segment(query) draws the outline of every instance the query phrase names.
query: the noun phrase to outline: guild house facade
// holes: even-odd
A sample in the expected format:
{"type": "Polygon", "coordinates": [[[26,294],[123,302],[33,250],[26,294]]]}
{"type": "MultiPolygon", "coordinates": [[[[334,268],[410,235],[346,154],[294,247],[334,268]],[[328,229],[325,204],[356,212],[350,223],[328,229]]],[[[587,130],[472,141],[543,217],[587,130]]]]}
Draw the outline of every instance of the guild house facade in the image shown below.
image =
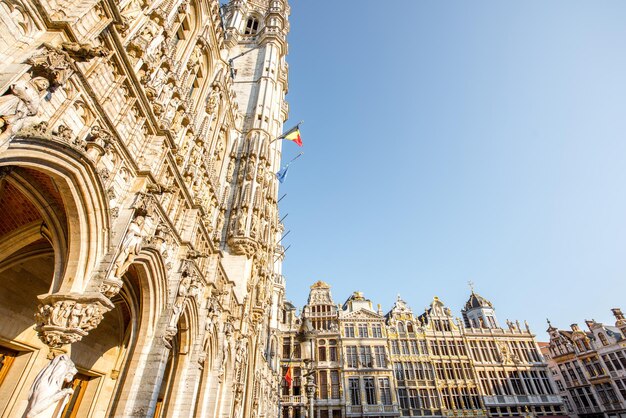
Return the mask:
{"type": "Polygon", "coordinates": [[[328,284],[318,281],[311,288],[309,299],[299,315],[291,303],[285,303],[279,326],[283,340],[281,362],[283,379],[281,383],[281,409],[283,418],[300,418],[312,413],[316,418],[359,417],[508,417],[565,416],[562,401],[551,378],[547,365],[527,324],[507,321],[505,327],[500,326],[491,302],[472,291],[460,318],[456,318],[437,296],[423,313],[415,314],[399,296],[390,311],[385,314],[360,292],[355,292],[342,304],[334,304],[328,284]]]}
{"type": "Polygon", "coordinates": [[[289,6],[285,0],[234,0],[223,5],[216,0],[0,0],[0,287],[0,417],[276,417],[278,413],[279,351],[278,323],[285,283],[280,269],[285,250],[278,244],[283,231],[277,207],[278,185],[275,173],[280,169],[283,125],[288,115],[287,93],[288,69],[286,61],[289,6]]]}
{"type": "Polygon", "coordinates": [[[544,348],[544,352],[560,393],[564,400],[568,412],[571,417],[600,418],[609,418],[626,417],[626,319],[620,308],[613,308],[612,312],[615,318],[614,325],[605,324],[591,320],[586,321],[587,329],[583,329],[577,324],[572,324],[568,330],[561,330],[549,324],[548,333],[551,341],[544,348]]]}

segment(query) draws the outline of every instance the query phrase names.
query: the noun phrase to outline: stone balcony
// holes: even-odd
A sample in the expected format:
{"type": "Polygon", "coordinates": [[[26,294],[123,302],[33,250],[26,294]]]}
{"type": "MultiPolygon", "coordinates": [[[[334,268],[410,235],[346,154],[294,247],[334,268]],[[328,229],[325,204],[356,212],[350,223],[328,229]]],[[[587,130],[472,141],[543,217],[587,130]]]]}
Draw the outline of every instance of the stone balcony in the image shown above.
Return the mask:
{"type": "Polygon", "coordinates": [[[501,396],[484,396],[483,399],[485,406],[511,405],[520,404],[558,404],[562,403],[561,398],[557,395],[509,395],[501,396]]]}
{"type": "Polygon", "coordinates": [[[400,414],[398,407],[398,405],[346,405],[346,416],[352,416],[356,415],[361,416],[399,416],[400,414]]]}

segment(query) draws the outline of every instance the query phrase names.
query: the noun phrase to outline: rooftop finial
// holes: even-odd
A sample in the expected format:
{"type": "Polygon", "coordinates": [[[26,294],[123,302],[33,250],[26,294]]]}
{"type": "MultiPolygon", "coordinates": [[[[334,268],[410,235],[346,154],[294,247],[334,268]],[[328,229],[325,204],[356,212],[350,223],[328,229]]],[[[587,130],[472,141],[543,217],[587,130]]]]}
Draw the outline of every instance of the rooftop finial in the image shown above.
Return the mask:
{"type": "Polygon", "coordinates": [[[469,280],[468,282],[469,288],[470,286],[471,293],[474,293],[474,285],[475,283],[473,281],[469,280]]]}

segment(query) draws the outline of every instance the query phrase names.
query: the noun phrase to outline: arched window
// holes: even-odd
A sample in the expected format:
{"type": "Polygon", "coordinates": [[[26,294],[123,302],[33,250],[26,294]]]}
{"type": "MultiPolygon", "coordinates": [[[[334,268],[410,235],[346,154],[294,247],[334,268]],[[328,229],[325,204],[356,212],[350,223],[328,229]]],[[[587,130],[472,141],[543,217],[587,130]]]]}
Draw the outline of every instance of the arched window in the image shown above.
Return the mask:
{"type": "Polygon", "coordinates": [[[397,326],[398,330],[399,333],[404,334],[405,332],[405,327],[403,322],[398,322],[397,326]]]}
{"type": "Polygon", "coordinates": [[[254,17],[249,17],[247,21],[246,22],[246,26],[244,32],[245,35],[254,35],[258,32],[259,23],[258,19],[254,17]]]}
{"type": "Polygon", "coordinates": [[[410,333],[414,333],[414,328],[412,322],[408,322],[407,325],[407,332],[410,333]]]}

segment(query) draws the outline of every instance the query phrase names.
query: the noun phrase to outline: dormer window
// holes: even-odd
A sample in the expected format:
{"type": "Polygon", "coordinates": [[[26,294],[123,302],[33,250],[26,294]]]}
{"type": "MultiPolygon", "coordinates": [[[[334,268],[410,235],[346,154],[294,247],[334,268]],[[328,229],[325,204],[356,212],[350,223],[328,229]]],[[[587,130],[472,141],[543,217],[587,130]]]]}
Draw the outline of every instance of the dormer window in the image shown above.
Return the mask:
{"type": "Polygon", "coordinates": [[[257,19],[253,17],[249,17],[246,23],[246,27],[244,33],[246,35],[254,35],[258,32],[259,23],[258,19],[257,19]]]}
{"type": "Polygon", "coordinates": [[[603,333],[599,333],[599,338],[603,346],[605,346],[609,345],[609,343],[607,338],[603,333]]]}

